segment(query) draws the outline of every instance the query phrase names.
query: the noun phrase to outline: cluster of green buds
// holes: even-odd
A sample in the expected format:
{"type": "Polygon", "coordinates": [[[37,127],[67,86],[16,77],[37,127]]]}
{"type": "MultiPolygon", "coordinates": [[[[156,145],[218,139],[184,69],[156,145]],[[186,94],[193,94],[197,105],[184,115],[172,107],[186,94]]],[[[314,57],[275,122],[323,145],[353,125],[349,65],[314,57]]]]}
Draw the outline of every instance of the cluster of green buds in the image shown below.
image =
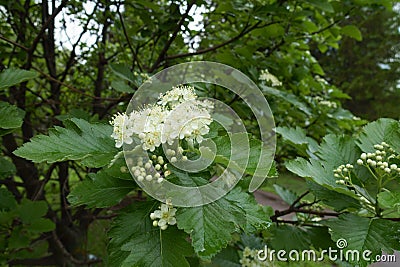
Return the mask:
{"type": "Polygon", "coordinates": [[[388,174],[400,174],[400,168],[395,164],[390,164],[389,161],[393,158],[397,158],[395,152],[385,141],[380,144],[373,145],[376,150],[374,153],[362,153],[360,157],[357,161],[357,164],[362,165],[376,169],[380,169],[388,174]]]}
{"type": "Polygon", "coordinates": [[[344,164],[346,165],[341,165],[337,168],[334,171],[334,175],[336,179],[337,177],[336,183],[339,184],[346,185],[350,185],[351,181],[351,172],[354,167],[352,164],[344,164]]]}
{"type": "Polygon", "coordinates": [[[242,253],[242,257],[240,260],[241,266],[244,267],[265,267],[270,266],[271,263],[268,261],[261,261],[258,257],[258,250],[249,248],[250,247],[245,247],[242,253]]]}
{"type": "Polygon", "coordinates": [[[187,161],[188,159],[186,155],[183,155],[184,151],[184,149],[183,148],[179,146],[177,152],[176,151],[171,149],[167,149],[166,152],[165,152],[171,163],[174,163],[178,161],[179,160],[183,161],[187,161]]]}
{"type": "MultiPolygon", "coordinates": [[[[312,222],[317,223],[321,221],[322,219],[323,218],[319,215],[310,213],[296,213],[297,220],[303,222],[307,223],[308,222],[312,222]]],[[[325,209],[325,207],[321,204],[317,202],[315,202],[305,201],[301,203],[306,205],[304,208],[305,210],[309,210],[317,212],[323,212],[325,209]]]]}
{"type": "MultiPolygon", "coordinates": [[[[131,169],[132,173],[140,183],[144,181],[162,183],[165,177],[169,176],[172,173],[168,170],[168,166],[163,157],[161,156],[152,155],[150,160],[144,161],[142,157],[138,157],[136,162],[132,162],[133,167],[132,165],[131,169]]],[[[132,161],[134,159],[128,159],[132,161]]]]}

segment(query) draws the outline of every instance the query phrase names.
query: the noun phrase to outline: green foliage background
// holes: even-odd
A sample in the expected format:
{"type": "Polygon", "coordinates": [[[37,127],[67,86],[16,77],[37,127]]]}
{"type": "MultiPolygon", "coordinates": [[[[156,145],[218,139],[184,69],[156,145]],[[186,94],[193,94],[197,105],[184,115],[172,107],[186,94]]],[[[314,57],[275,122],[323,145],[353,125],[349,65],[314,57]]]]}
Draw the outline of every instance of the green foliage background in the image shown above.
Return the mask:
{"type": "MultiPolygon", "coordinates": [[[[389,163],[400,165],[399,102],[399,5],[389,0],[338,1],[330,0],[284,1],[280,0],[224,1],[220,0],[174,1],[109,0],[15,1],[0,1],[0,131],[2,153],[0,157],[0,264],[26,266],[46,265],[59,266],[99,265],[120,266],[239,266],[245,247],[257,249],[266,244],[275,249],[323,249],[333,245],[338,238],[347,238],[350,249],[370,249],[375,254],[400,250],[399,207],[399,177],[384,186],[376,182],[363,166],[355,166],[362,152],[373,152],[373,145],[388,142],[398,157],[389,163]],[[123,112],[134,93],[147,77],[169,66],[195,60],[217,61],[237,68],[256,82],[269,102],[276,122],[278,138],[276,167],[284,178],[289,171],[298,176],[306,192],[297,192],[272,184],[279,179],[275,169],[269,172],[270,179],[262,188],[273,191],[288,204],[288,210],[273,211],[271,207],[257,205],[253,195],[247,192],[248,176],[232,191],[219,201],[202,207],[178,209],[176,226],[163,231],[152,227],[149,215],[158,205],[141,191],[129,175],[122,159],[113,159],[118,152],[111,137],[112,129],[108,122],[116,112],[123,112]],[[337,185],[333,170],[342,164],[353,164],[352,187],[337,185]],[[259,77],[265,68],[283,84],[275,86],[259,77]],[[364,193],[375,206],[368,213],[354,188],[364,193]],[[202,20],[195,19],[195,12],[201,14],[202,20]],[[381,117],[391,117],[368,123],[381,117]],[[289,214],[291,219],[282,219],[289,214]]],[[[241,116],[254,139],[258,136],[257,123],[243,102],[224,89],[210,85],[197,88],[199,94],[219,99],[230,105],[241,116]]],[[[212,172],[197,177],[174,171],[174,178],[183,183],[206,183],[212,172]]]]}

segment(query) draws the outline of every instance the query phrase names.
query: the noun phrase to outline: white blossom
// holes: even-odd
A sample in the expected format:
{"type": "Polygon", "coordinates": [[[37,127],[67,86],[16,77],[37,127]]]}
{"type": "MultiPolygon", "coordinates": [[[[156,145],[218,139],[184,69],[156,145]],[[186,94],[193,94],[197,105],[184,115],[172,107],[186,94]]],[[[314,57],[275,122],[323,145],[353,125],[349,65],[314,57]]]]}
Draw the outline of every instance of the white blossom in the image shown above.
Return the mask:
{"type": "Polygon", "coordinates": [[[282,82],[275,76],[272,74],[266,69],[265,70],[261,70],[261,75],[259,76],[259,80],[261,80],[265,81],[270,82],[272,86],[282,86],[282,82]]]}
{"type": "MultiPolygon", "coordinates": [[[[185,139],[201,143],[203,140],[203,136],[209,132],[209,126],[212,121],[210,112],[213,107],[213,102],[206,100],[198,100],[193,87],[180,85],[171,89],[164,94],[161,94],[156,104],[147,106],[138,111],[134,111],[128,115],[118,113],[110,123],[115,127],[112,136],[116,141],[116,146],[121,147],[124,143],[131,144],[133,141],[133,133],[138,136],[144,150],[153,151],[162,144],[167,142],[172,144],[179,139],[185,139]]],[[[174,156],[176,152],[171,149],[169,156],[174,156]]]]}
{"type": "Polygon", "coordinates": [[[194,87],[180,85],[175,87],[165,93],[160,95],[160,99],[157,103],[162,106],[168,107],[172,109],[176,107],[178,105],[184,102],[194,100],[198,97],[197,96],[194,91],[194,87]]]}
{"type": "Polygon", "coordinates": [[[118,149],[120,147],[124,144],[122,143],[131,144],[133,141],[132,137],[133,132],[133,128],[130,121],[126,115],[125,114],[117,113],[118,114],[114,115],[113,120],[109,122],[114,128],[113,127],[113,132],[111,136],[115,139],[116,143],[115,145],[118,149]]]}
{"type": "Polygon", "coordinates": [[[150,218],[153,220],[153,224],[154,226],[158,226],[163,230],[165,230],[168,226],[169,225],[174,225],[176,224],[176,220],[175,216],[176,212],[176,208],[173,208],[172,205],[168,204],[162,204],[159,208],[159,210],[155,210],[154,212],[150,214],[150,218]]]}

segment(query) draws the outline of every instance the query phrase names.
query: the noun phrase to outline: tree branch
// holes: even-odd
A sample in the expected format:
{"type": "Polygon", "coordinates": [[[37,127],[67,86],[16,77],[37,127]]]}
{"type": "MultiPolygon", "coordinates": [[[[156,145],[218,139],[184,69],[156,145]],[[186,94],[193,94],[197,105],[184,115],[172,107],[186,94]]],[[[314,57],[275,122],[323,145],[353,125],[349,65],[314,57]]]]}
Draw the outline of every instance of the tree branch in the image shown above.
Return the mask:
{"type": "Polygon", "coordinates": [[[35,51],[37,46],[46,30],[54,19],[61,11],[66,5],[68,1],[69,0],[62,0],[61,4],[55,9],[51,15],[44,23],[38,34],[32,43],[32,44],[28,51],[28,56],[26,66],[27,70],[31,67],[33,56],[34,51],[35,51]]]}
{"type": "Polygon", "coordinates": [[[68,72],[73,65],[75,60],[76,54],[75,50],[84,34],[86,33],[89,25],[92,19],[92,17],[95,13],[97,10],[99,3],[100,2],[96,2],[96,4],[91,14],[87,14],[88,18],[87,21],[83,27],[83,29],[77,40],[72,46],[72,48],[65,68],[60,79],[60,81],[65,81],[65,80],[67,76],[68,72]]]}
{"type": "Polygon", "coordinates": [[[124,20],[120,11],[120,5],[117,6],[117,11],[119,18],[123,31],[123,33],[127,42],[129,48],[132,54],[133,58],[133,62],[136,62],[140,71],[142,72],[143,71],[138,58],[137,55],[137,54],[133,48],[132,43],[131,45],[130,39],[127,32],[125,25],[124,20]]]}
{"type": "Polygon", "coordinates": [[[281,211],[275,210],[275,214],[269,218],[274,222],[286,222],[286,221],[278,219],[280,217],[287,215],[291,213],[300,213],[316,215],[321,217],[328,216],[332,216],[336,217],[343,213],[341,213],[326,211],[319,211],[308,209],[304,209],[304,207],[308,207],[313,205],[319,201],[315,201],[311,203],[302,203],[298,205],[297,205],[308,193],[309,195],[309,191],[307,191],[301,195],[285,210],[281,211]]]}
{"type": "Polygon", "coordinates": [[[184,14],[183,14],[178,22],[176,27],[174,31],[161,51],[158,58],[149,70],[150,74],[151,73],[156,69],[157,69],[160,64],[163,60],[169,58],[166,58],[166,54],[172,43],[175,39],[176,38],[179,31],[180,31],[181,27],[188,15],[190,10],[195,3],[197,1],[193,0],[188,4],[188,6],[184,14]]]}
{"type": "Polygon", "coordinates": [[[5,41],[9,43],[26,51],[29,51],[30,49],[21,44],[19,44],[19,43],[9,39],[0,34],[0,39],[5,41]]]}
{"type": "Polygon", "coordinates": [[[53,239],[58,247],[66,258],[72,263],[78,265],[88,265],[96,263],[102,262],[102,259],[90,260],[81,260],[77,259],[66,249],[61,241],[58,237],[55,231],[53,231],[52,234],[53,239]]]}
{"type": "Polygon", "coordinates": [[[115,101],[119,99],[120,98],[107,98],[97,97],[86,93],[78,89],[71,85],[65,83],[45,73],[41,70],[39,68],[33,67],[31,68],[37,71],[47,79],[51,81],[53,81],[71,90],[72,91],[88,97],[90,98],[102,100],[107,101],[115,101]]]}
{"type": "Polygon", "coordinates": [[[260,27],[258,26],[262,23],[259,21],[252,26],[248,28],[246,27],[236,36],[220,44],[207,48],[198,50],[194,52],[185,53],[168,56],[167,55],[166,60],[188,57],[196,55],[200,55],[209,52],[214,51],[231,43],[239,39],[248,33],[257,28],[260,28],[268,26],[279,22],[271,22],[264,25],[260,27]]]}

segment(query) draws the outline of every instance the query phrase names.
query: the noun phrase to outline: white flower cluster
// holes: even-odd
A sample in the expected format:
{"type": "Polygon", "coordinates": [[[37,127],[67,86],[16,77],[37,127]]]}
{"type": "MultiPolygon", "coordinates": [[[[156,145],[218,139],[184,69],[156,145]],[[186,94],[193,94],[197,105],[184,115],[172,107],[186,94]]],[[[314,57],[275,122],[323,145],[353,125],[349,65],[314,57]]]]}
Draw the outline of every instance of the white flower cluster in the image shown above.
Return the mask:
{"type": "Polygon", "coordinates": [[[175,216],[176,212],[176,208],[173,208],[173,207],[170,202],[167,201],[167,204],[162,204],[160,205],[158,210],[156,210],[152,213],[150,215],[151,220],[153,220],[153,226],[159,226],[162,230],[166,230],[169,224],[170,225],[174,225],[176,224],[176,220],[175,216]]]}
{"type": "Polygon", "coordinates": [[[167,142],[170,144],[179,139],[185,139],[192,142],[196,141],[199,143],[203,140],[203,136],[209,132],[209,126],[212,121],[210,112],[213,108],[213,103],[206,100],[198,100],[193,87],[185,86],[174,87],[164,94],[161,94],[156,104],[146,107],[139,111],[133,111],[130,115],[121,114],[117,114],[110,123],[115,127],[112,136],[116,142],[116,147],[121,147],[123,143],[130,144],[133,142],[132,138],[133,134],[137,134],[140,139],[143,149],[153,151],[163,143],[167,142]]]}
{"type": "Polygon", "coordinates": [[[327,100],[326,100],[323,98],[319,96],[315,96],[317,97],[314,97],[314,99],[318,104],[322,106],[327,106],[325,107],[336,109],[338,107],[336,102],[331,101],[327,100]]]}
{"type": "Polygon", "coordinates": [[[334,171],[334,176],[339,179],[335,181],[337,182],[335,183],[345,185],[350,183],[351,182],[350,177],[351,171],[354,167],[354,166],[350,164],[345,164],[347,165],[341,165],[336,169],[334,171]]]}
{"type": "Polygon", "coordinates": [[[261,70],[261,75],[260,73],[259,80],[260,80],[268,82],[273,86],[282,86],[282,83],[277,77],[270,73],[269,72],[266,68],[265,70],[261,70]]]}
{"type": "Polygon", "coordinates": [[[116,142],[115,146],[118,148],[122,146],[124,142],[130,145],[133,141],[132,137],[131,137],[133,133],[133,129],[130,124],[128,118],[125,114],[117,113],[117,114],[113,116],[113,120],[109,122],[114,128],[113,132],[111,136],[112,137],[114,138],[116,142]]]}
{"type": "Polygon", "coordinates": [[[382,170],[388,174],[400,174],[400,168],[395,164],[389,164],[389,160],[397,157],[394,150],[385,142],[380,143],[382,144],[377,144],[373,147],[377,150],[373,153],[362,153],[360,157],[357,161],[357,164],[371,167],[382,170]]]}
{"type": "Polygon", "coordinates": [[[168,91],[164,94],[160,96],[160,100],[158,102],[159,105],[164,107],[168,107],[169,109],[173,109],[180,104],[187,101],[192,101],[197,99],[197,97],[195,93],[194,92],[194,88],[189,86],[184,86],[180,85],[182,86],[174,87],[168,91]]]}
{"type": "Polygon", "coordinates": [[[268,261],[263,261],[259,260],[258,255],[258,250],[254,249],[250,249],[249,247],[245,247],[245,248],[243,251],[243,255],[240,261],[241,265],[244,267],[265,267],[269,266],[268,263],[268,261]]]}

